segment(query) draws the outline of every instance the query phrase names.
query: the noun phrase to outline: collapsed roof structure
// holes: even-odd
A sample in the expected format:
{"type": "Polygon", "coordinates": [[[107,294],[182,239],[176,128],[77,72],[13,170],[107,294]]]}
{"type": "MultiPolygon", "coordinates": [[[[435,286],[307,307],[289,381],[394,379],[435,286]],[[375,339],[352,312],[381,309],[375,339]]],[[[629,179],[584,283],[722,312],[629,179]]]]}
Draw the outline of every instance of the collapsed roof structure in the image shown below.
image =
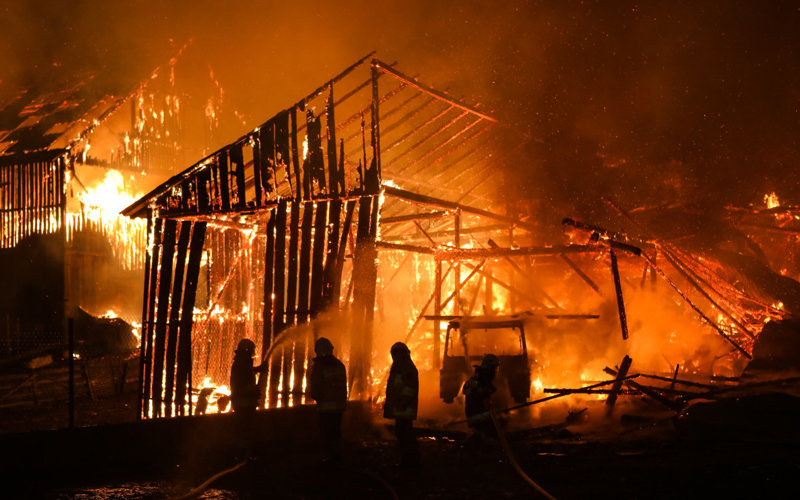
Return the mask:
{"type": "MultiPolygon", "coordinates": [[[[98,316],[117,304],[118,315],[127,309],[124,298],[141,285],[126,287],[131,275],[144,265],[145,225],[118,216],[118,211],[148,187],[174,173],[185,158],[199,155],[216,140],[222,114],[222,90],[201,60],[186,54],[187,44],[168,62],[138,83],[127,85],[117,75],[85,72],[35,88],[22,89],[0,104],[0,264],[9,284],[0,294],[0,313],[4,318],[8,337],[13,326],[16,337],[64,330],[64,318],[80,307],[98,316]]],[[[8,352],[17,350],[6,341],[8,352]]]]}

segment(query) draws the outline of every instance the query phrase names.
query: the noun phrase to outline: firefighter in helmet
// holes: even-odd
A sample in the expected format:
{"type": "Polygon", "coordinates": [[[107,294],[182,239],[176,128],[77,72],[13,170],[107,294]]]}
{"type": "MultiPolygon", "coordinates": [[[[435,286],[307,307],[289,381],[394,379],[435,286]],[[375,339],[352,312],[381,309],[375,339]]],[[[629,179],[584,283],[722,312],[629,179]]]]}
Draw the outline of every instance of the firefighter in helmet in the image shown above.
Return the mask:
{"type": "Polygon", "coordinates": [[[347,399],[347,378],[345,365],[333,355],[334,346],[327,338],[321,337],[316,342],[314,347],[316,356],[309,375],[308,395],[317,402],[317,407],[320,432],[324,451],[327,459],[340,461],[341,425],[347,399]]]}
{"type": "Polygon", "coordinates": [[[462,391],[465,396],[465,410],[468,426],[476,431],[469,439],[466,444],[471,449],[473,444],[484,447],[495,443],[498,437],[497,431],[495,427],[490,413],[493,407],[491,397],[496,390],[492,382],[496,376],[499,363],[497,356],[493,354],[486,354],[479,365],[475,365],[475,374],[464,385],[462,391]]]}
{"type": "Polygon", "coordinates": [[[245,338],[238,343],[231,371],[230,383],[231,393],[230,400],[235,416],[235,428],[236,438],[242,445],[249,440],[252,427],[252,423],[260,396],[260,392],[256,380],[256,374],[261,371],[263,364],[255,367],[253,358],[256,345],[250,340],[245,338]]]}
{"type": "Polygon", "coordinates": [[[405,468],[417,468],[420,464],[418,446],[413,430],[413,421],[417,416],[419,385],[418,371],[411,358],[409,348],[403,342],[397,342],[391,348],[392,363],[386,389],[386,398],[384,408],[384,418],[395,420],[395,432],[401,454],[401,466],[405,468]]]}

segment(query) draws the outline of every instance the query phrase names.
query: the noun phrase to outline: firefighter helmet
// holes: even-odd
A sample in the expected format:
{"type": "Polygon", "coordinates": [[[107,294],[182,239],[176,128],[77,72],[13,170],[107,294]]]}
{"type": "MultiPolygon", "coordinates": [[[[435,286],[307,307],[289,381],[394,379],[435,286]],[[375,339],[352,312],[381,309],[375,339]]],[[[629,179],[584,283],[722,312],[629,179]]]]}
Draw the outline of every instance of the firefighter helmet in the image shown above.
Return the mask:
{"type": "Polygon", "coordinates": [[[256,346],[252,340],[245,338],[240,340],[235,351],[237,353],[243,353],[248,352],[252,354],[255,350],[256,346]]]}
{"type": "Polygon", "coordinates": [[[499,360],[496,355],[492,354],[486,354],[483,358],[480,366],[483,368],[492,367],[499,367],[500,365],[499,360]]]}
{"type": "Polygon", "coordinates": [[[323,356],[332,355],[334,347],[330,340],[324,337],[320,337],[316,342],[314,348],[315,352],[317,356],[323,356]]]}
{"type": "Polygon", "coordinates": [[[405,343],[401,342],[397,342],[393,344],[390,350],[391,354],[395,355],[398,354],[403,354],[410,355],[410,350],[405,343]]]}

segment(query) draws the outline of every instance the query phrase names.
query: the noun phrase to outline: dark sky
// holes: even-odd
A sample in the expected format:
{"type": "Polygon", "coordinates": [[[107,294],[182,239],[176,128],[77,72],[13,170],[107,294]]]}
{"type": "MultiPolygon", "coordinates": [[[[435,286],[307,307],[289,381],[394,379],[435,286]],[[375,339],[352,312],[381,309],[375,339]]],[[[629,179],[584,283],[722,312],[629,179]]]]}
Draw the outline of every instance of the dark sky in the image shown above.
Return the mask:
{"type": "Polygon", "coordinates": [[[372,49],[386,62],[398,60],[400,69],[438,87],[482,103],[506,123],[542,141],[529,150],[529,164],[514,167],[527,194],[553,200],[591,198],[604,191],[628,199],[627,206],[695,199],[715,204],[760,201],[765,189],[776,190],[783,199],[799,203],[800,73],[800,3],[784,1],[742,1],[674,0],[662,2],[595,1],[444,1],[440,0],[293,2],[237,1],[31,1],[3,0],[0,17],[0,95],[30,80],[51,78],[51,73],[98,66],[135,82],[165,60],[191,36],[215,71],[233,104],[255,125],[299,98],[372,49]]]}

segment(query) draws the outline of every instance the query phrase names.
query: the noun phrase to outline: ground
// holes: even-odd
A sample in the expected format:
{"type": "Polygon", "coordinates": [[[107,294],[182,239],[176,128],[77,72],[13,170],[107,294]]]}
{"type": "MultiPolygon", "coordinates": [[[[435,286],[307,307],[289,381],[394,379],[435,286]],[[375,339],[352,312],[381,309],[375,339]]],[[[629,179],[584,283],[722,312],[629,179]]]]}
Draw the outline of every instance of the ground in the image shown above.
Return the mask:
{"type": "MultiPolygon", "coordinates": [[[[634,432],[600,440],[567,431],[544,437],[513,436],[510,446],[524,472],[557,499],[709,499],[773,499],[794,498],[800,486],[800,442],[687,438],[667,423],[655,431],[634,432]]],[[[477,500],[513,498],[544,498],[519,476],[500,450],[476,458],[465,451],[458,440],[445,437],[420,439],[424,465],[419,471],[396,468],[397,452],[394,441],[369,433],[367,438],[345,441],[342,466],[322,463],[316,446],[283,440],[257,445],[247,465],[217,480],[200,498],[229,499],[392,499],[391,487],[401,499],[440,499],[477,500]]],[[[118,468],[110,464],[82,476],[54,477],[26,489],[9,490],[10,498],[80,499],[172,499],[191,490],[216,472],[236,463],[232,456],[222,451],[189,464],[158,468],[118,468]]]]}

